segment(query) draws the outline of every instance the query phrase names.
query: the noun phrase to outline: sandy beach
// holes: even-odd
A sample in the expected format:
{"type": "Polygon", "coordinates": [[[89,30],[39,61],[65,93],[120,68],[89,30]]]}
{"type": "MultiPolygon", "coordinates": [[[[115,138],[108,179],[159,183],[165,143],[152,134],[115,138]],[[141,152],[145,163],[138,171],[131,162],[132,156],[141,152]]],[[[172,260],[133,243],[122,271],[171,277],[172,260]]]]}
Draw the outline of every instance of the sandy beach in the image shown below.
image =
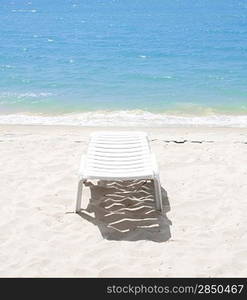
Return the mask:
{"type": "Polygon", "coordinates": [[[77,183],[77,173],[81,155],[86,152],[89,132],[103,128],[93,128],[61,126],[32,126],[0,125],[0,184],[1,188],[0,207],[0,277],[7,277],[246,277],[247,273],[246,249],[247,241],[247,128],[155,128],[143,129],[149,133],[152,148],[159,162],[165,212],[163,217],[154,210],[153,189],[151,182],[129,182],[89,183],[84,193],[82,214],[74,214],[77,183]],[[141,201],[137,211],[132,209],[132,204],[141,201]],[[121,199],[121,209],[114,205],[121,199]]]}

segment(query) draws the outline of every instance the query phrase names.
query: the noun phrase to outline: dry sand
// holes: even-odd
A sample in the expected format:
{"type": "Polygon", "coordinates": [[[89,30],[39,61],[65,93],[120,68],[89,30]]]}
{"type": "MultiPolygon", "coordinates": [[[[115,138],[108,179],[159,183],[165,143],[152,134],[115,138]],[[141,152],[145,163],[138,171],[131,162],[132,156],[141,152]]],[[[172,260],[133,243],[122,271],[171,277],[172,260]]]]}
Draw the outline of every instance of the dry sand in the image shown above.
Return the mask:
{"type": "Polygon", "coordinates": [[[154,210],[152,183],[142,182],[89,183],[84,194],[83,209],[80,215],[74,213],[77,184],[77,173],[81,154],[86,151],[89,133],[98,128],[89,128],[57,126],[0,126],[0,133],[0,267],[0,277],[7,277],[181,277],[247,277],[247,129],[227,128],[165,128],[145,129],[150,135],[152,147],[159,161],[165,211],[163,217],[154,210]]]}

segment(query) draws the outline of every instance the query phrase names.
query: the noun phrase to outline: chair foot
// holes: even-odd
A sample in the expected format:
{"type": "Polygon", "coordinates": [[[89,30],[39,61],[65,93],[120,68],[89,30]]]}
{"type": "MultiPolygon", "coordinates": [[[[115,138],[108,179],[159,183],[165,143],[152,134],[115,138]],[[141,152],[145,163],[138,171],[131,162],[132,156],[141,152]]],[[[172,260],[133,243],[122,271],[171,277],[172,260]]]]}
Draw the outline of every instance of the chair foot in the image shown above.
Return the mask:
{"type": "Polygon", "coordinates": [[[157,210],[161,212],[162,214],[162,199],[161,186],[159,178],[154,178],[154,186],[155,202],[157,210]]]}
{"type": "Polygon", "coordinates": [[[85,181],[86,180],[80,180],[78,183],[77,195],[76,206],[75,211],[76,213],[80,212],[81,208],[82,193],[83,185],[85,181]]]}

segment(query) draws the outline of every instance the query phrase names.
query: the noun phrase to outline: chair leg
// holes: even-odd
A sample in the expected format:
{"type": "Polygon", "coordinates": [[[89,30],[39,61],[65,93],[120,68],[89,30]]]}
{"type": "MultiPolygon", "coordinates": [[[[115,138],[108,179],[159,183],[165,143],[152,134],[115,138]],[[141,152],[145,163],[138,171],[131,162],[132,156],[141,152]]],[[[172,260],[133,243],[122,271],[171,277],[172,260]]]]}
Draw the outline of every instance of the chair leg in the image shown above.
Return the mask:
{"type": "Polygon", "coordinates": [[[81,209],[82,192],[84,182],[85,182],[84,180],[80,180],[78,183],[77,197],[76,204],[76,213],[80,211],[81,209]]]}
{"type": "Polygon", "coordinates": [[[155,197],[155,201],[157,210],[161,211],[162,213],[162,198],[161,187],[160,180],[158,176],[155,176],[154,179],[154,185],[155,197]]]}

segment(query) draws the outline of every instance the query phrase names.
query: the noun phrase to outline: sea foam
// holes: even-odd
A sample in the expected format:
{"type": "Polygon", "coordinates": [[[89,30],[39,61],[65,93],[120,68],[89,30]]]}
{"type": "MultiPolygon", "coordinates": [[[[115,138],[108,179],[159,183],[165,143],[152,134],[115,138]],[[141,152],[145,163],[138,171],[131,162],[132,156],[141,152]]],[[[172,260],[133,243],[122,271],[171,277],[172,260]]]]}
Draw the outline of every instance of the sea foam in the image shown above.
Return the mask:
{"type": "Polygon", "coordinates": [[[158,114],[142,111],[94,111],[92,112],[74,113],[70,114],[56,115],[34,114],[10,114],[0,115],[0,124],[21,124],[26,125],[30,124],[43,125],[61,125],[84,126],[121,126],[160,127],[180,127],[184,126],[191,127],[203,126],[214,127],[214,126],[221,127],[247,127],[247,115],[219,115],[197,116],[182,116],[163,114],[158,114]]]}

